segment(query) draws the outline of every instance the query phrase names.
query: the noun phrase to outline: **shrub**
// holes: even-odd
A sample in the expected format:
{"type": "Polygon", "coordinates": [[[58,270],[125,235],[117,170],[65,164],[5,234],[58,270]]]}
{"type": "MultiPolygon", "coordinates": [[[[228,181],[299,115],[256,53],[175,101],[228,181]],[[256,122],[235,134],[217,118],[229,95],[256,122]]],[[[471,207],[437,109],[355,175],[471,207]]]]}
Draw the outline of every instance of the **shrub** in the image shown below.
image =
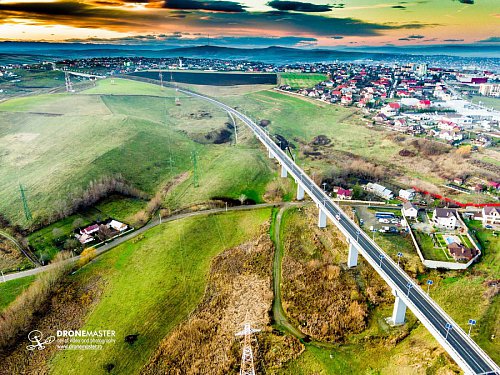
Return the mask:
{"type": "Polygon", "coordinates": [[[96,250],[94,247],[90,247],[82,251],[82,252],[79,259],[78,264],[81,267],[85,265],[90,262],[90,261],[96,257],[96,250]]]}
{"type": "Polygon", "coordinates": [[[69,263],[65,262],[68,258],[68,254],[59,253],[50,269],[40,274],[34,282],[7,307],[0,315],[0,351],[7,349],[15,343],[16,338],[26,333],[30,328],[35,317],[42,312],[44,306],[70,269],[69,263]]]}

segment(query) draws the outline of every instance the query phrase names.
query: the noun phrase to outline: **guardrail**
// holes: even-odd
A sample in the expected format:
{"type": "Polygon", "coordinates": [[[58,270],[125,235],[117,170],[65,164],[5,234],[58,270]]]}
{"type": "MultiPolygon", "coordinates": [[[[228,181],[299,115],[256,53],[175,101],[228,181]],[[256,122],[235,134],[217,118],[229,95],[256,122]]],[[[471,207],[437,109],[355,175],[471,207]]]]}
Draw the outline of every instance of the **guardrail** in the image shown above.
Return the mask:
{"type": "MultiPolygon", "coordinates": [[[[232,113],[250,127],[257,137],[269,150],[274,156],[282,161],[282,165],[288,164],[286,170],[294,177],[296,181],[301,183],[304,189],[313,200],[348,238],[352,238],[346,228],[338,222],[328,207],[327,202],[342,216],[342,220],[346,221],[354,228],[358,228],[360,236],[377,252],[385,257],[398,277],[403,279],[407,283],[418,288],[413,288],[418,295],[418,300],[422,300],[431,305],[443,320],[452,324],[455,330],[463,341],[467,343],[474,353],[492,368],[491,374],[500,374],[500,369],[491,359],[465,332],[460,326],[453,321],[443,309],[422,290],[418,284],[403,271],[399,267],[393,259],[387,256],[383,250],[363,231],[359,228],[349,216],[341,210],[340,206],[331,200],[312,180],[287,154],[282,151],[260,127],[247,116],[219,101],[206,95],[199,94],[185,89],[175,88],[179,91],[211,102],[227,111],[232,113]]],[[[419,319],[455,360],[466,372],[471,374],[476,373],[467,362],[446,339],[435,324],[431,322],[421,310],[405,293],[396,283],[397,278],[394,273],[395,281],[377,264],[377,260],[373,259],[367,251],[360,246],[358,241],[353,241],[358,249],[369,263],[392,288],[398,292],[397,294],[419,319]]],[[[463,348],[456,339],[456,343],[463,348]]]]}

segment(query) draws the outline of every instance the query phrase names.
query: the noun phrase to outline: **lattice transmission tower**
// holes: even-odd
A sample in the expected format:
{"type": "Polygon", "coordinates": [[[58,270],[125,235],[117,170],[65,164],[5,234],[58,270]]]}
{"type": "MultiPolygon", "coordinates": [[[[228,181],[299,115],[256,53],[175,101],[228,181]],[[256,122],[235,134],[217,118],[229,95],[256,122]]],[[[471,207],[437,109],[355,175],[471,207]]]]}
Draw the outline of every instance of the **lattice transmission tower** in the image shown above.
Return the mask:
{"type": "Polygon", "coordinates": [[[243,336],[243,347],[241,361],[240,371],[240,375],[255,375],[254,361],[253,357],[252,344],[252,334],[261,331],[258,329],[252,329],[250,323],[244,323],[244,329],[235,335],[239,337],[243,336]]]}
{"type": "Polygon", "coordinates": [[[65,72],[65,79],[66,91],[69,92],[73,92],[72,82],[71,81],[70,76],[68,72],[65,72]]]}
{"type": "Polygon", "coordinates": [[[194,149],[192,152],[193,171],[193,184],[195,188],[198,187],[199,187],[198,176],[198,170],[197,153],[194,149]]]}
{"type": "Polygon", "coordinates": [[[25,192],[26,192],[25,188],[20,184],[19,183],[19,188],[21,196],[21,200],[22,200],[25,217],[28,221],[32,220],[32,216],[31,212],[27,203],[27,200],[25,192]]]}

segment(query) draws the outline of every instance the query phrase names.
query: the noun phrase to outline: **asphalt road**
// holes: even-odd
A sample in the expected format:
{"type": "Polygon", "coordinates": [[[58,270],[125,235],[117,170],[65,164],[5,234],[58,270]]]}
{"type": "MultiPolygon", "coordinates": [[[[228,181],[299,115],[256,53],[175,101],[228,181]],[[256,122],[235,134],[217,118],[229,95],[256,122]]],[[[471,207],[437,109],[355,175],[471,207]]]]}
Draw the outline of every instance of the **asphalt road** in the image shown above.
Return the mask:
{"type": "MultiPolygon", "coordinates": [[[[160,224],[159,219],[155,219],[144,226],[130,233],[115,239],[96,249],[96,257],[108,251],[124,242],[129,240],[160,224]]],[[[6,281],[17,279],[37,274],[48,270],[54,266],[50,264],[46,266],[42,266],[24,271],[8,274],[4,276],[4,280],[0,277],[0,281],[6,281]]],[[[163,223],[195,216],[226,212],[226,208],[221,208],[219,209],[214,209],[185,213],[163,218],[161,223],[163,223]]],[[[227,211],[249,210],[276,206],[280,206],[284,203],[279,202],[277,203],[266,203],[262,204],[228,207],[227,211]]],[[[76,262],[81,256],[75,256],[65,261],[67,263],[76,262]]]]}
{"type": "Polygon", "coordinates": [[[275,143],[262,128],[255,123],[247,116],[217,100],[188,90],[178,89],[180,92],[206,100],[234,115],[246,124],[266,147],[279,161],[297,181],[301,183],[306,191],[334,220],[336,225],[353,239],[361,253],[384,279],[392,287],[408,306],[458,363],[466,373],[479,374],[500,374],[500,368],[431,298],[377,245],[326,195],[321,188],[314,183],[275,143]],[[334,218],[338,215],[340,220],[334,218]],[[446,328],[451,325],[451,329],[446,328]]]}

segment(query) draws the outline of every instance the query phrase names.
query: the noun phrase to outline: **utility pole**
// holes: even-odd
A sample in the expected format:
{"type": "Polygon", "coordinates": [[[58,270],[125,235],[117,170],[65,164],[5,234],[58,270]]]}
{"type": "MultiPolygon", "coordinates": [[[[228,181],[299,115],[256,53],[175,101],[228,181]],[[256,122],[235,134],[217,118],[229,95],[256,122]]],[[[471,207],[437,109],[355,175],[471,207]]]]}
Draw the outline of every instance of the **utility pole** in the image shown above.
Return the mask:
{"type": "Polygon", "coordinates": [[[19,184],[20,194],[21,194],[21,198],[23,205],[24,212],[25,216],[28,221],[32,220],[32,216],[31,212],[27,203],[27,199],[25,194],[26,190],[24,188],[21,184],[19,184]]]}
{"type": "Polygon", "coordinates": [[[161,69],[159,73],[160,85],[161,89],[163,89],[163,75],[161,71],[161,69]]]}
{"type": "Polygon", "coordinates": [[[261,331],[257,329],[252,329],[250,323],[244,323],[244,329],[236,334],[236,336],[244,336],[243,345],[243,349],[242,353],[240,371],[240,375],[255,375],[255,371],[253,358],[252,345],[252,334],[261,331]]]}
{"type": "Polygon", "coordinates": [[[195,150],[192,151],[193,170],[193,184],[195,188],[199,186],[198,179],[197,159],[197,154],[195,150]]]}

